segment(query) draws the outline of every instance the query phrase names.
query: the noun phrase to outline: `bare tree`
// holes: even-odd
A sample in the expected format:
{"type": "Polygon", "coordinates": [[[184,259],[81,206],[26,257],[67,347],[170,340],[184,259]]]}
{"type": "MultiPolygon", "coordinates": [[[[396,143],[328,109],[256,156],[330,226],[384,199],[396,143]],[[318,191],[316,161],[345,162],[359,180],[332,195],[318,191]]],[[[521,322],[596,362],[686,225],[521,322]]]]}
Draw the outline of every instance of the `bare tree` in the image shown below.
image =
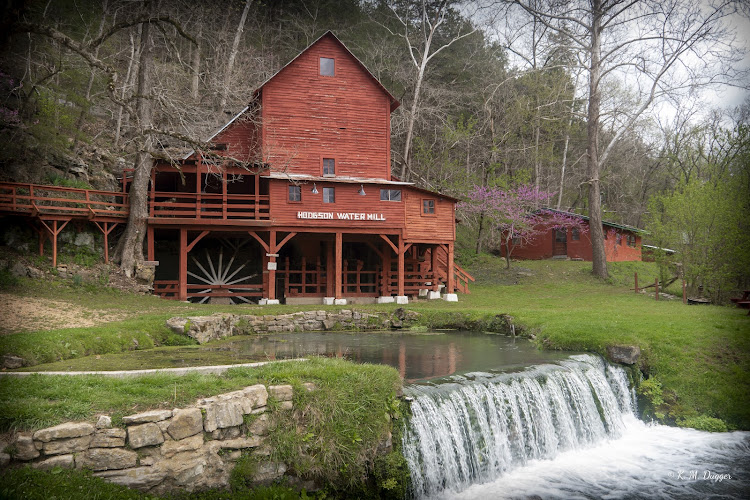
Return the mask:
{"type": "Polygon", "coordinates": [[[732,34],[725,24],[726,18],[736,10],[733,0],[721,0],[704,5],[682,0],[579,0],[563,3],[549,1],[544,4],[534,0],[513,0],[526,13],[560,34],[582,55],[581,62],[588,69],[587,155],[588,199],[593,255],[593,273],[601,277],[608,277],[602,225],[600,174],[602,167],[621,138],[654,103],[668,96],[677,99],[679,94],[734,77],[730,64],[737,55],[732,43],[732,34]],[[632,83],[639,100],[633,108],[610,116],[616,130],[604,144],[600,144],[602,83],[607,78],[622,78],[632,83]]]}
{"type": "Polygon", "coordinates": [[[437,3],[421,0],[421,2],[391,3],[389,8],[401,26],[401,30],[396,33],[386,24],[380,23],[393,35],[397,35],[403,39],[416,72],[410,110],[407,117],[405,142],[399,177],[404,180],[410,176],[410,158],[414,131],[426,69],[432,60],[440,53],[458,41],[475,33],[478,28],[469,26],[462,22],[447,27],[450,32],[445,34],[446,25],[455,8],[460,7],[463,2],[454,0],[441,0],[437,3]]]}
{"type": "Polygon", "coordinates": [[[225,70],[224,79],[219,106],[219,113],[222,114],[227,102],[227,95],[229,91],[231,77],[240,42],[249,10],[253,0],[246,0],[234,38],[231,50],[228,58],[227,65],[225,70]]]}

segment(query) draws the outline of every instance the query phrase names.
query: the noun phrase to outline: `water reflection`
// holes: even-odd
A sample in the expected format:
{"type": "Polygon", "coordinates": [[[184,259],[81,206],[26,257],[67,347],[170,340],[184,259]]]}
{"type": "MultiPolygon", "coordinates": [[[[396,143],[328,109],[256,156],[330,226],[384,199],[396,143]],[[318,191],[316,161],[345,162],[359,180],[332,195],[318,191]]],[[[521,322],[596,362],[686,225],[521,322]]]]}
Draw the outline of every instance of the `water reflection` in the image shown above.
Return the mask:
{"type": "Polygon", "coordinates": [[[404,380],[409,383],[462,374],[473,371],[503,371],[519,369],[529,364],[541,363],[565,358],[570,354],[542,351],[537,350],[528,340],[473,332],[460,332],[453,331],[418,334],[384,332],[366,333],[294,333],[234,339],[213,348],[230,351],[233,357],[272,360],[311,356],[337,357],[359,362],[387,364],[396,368],[404,380]]]}

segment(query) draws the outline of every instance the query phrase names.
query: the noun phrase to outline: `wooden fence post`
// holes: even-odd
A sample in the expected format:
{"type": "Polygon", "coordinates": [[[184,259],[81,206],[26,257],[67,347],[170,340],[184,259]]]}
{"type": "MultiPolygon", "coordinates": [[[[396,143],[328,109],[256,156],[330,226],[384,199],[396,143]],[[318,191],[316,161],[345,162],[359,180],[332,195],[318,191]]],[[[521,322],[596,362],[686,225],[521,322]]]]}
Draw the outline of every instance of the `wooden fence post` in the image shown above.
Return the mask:
{"type": "Polygon", "coordinates": [[[637,272],[634,273],[635,289],[634,287],[636,295],[638,292],[639,294],[638,280],[638,276],[637,272]]]}
{"type": "Polygon", "coordinates": [[[655,281],[655,300],[659,301],[659,284],[658,277],[655,281]]]}
{"type": "Polygon", "coordinates": [[[686,284],[685,280],[682,280],[682,296],[683,304],[685,304],[687,303],[686,290],[686,284]]]}

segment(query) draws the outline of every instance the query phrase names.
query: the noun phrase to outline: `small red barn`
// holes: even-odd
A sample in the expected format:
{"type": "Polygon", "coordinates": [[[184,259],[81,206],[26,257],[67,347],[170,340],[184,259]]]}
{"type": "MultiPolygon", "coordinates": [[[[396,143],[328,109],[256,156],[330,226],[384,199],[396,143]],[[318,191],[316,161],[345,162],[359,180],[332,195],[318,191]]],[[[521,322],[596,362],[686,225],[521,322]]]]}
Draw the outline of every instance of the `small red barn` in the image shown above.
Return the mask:
{"type": "MultiPolygon", "coordinates": [[[[511,257],[521,259],[545,259],[555,257],[587,260],[592,261],[592,247],[590,237],[590,231],[583,231],[576,229],[560,229],[549,227],[540,227],[536,236],[526,243],[521,243],[513,248],[511,257]]],[[[644,231],[631,226],[603,221],[603,228],[605,236],[605,251],[607,261],[640,261],[642,244],[641,237],[644,231]]],[[[583,215],[551,209],[544,209],[545,212],[557,213],[570,217],[580,218],[584,227],[588,227],[589,218],[583,215]]],[[[502,248],[504,255],[506,249],[502,248]]]]}
{"type": "Polygon", "coordinates": [[[327,303],[353,301],[407,302],[409,296],[424,295],[456,300],[455,290],[465,290],[469,277],[454,264],[455,199],[391,177],[390,150],[390,115],[400,104],[330,31],[309,46],[254,92],[247,107],[210,138],[211,151],[193,151],[176,166],[159,161],[153,169],[148,227],[148,260],[157,261],[155,291],[165,297],[202,301],[327,303]]]}

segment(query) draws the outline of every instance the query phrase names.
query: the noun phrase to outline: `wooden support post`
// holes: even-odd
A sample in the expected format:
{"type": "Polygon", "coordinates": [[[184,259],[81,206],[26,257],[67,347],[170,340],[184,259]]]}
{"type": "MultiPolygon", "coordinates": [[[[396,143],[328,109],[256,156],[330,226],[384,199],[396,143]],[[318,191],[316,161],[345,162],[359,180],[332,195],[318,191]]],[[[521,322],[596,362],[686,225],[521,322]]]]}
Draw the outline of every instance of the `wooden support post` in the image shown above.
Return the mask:
{"type": "Polygon", "coordinates": [[[405,268],[405,250],[403,237],[400,233],[398,236],[398,296],[404,296],[405,294],[404,280],[405,268]]]}
{"type": "MultiPolygon", "coordinates": [[[[49,231],[52,242],[52,267],[55,268],[57,259],[57,237],[59,234],[65,227],[71,219],[66,220],[60,226],[57,219],[52,220],[52,227],[49,226],[45,221],[40,218],[40,221],[44,228],[45,228],[49,231]]],[[[43,242],[42,244],[42,251],[43,249],[43,242]]]]}
{"type": "MultiPolygon", "coordinates": [[[[149,261],[153,261],[157,259],[155,259],[155,247],[154,230],[153,226],[148,226],[147,231],[147,257],[149,261]]],[[[106,242],[106,235],[105,240],[106,242]]]]}
{"type": "Polygon", "coordinates": [[[255,196],[253,214],[254,214],[253,219],[260,219],[259,211],[260,197],[259,199],[260,193],[259,194],[260,186],[260,177],[259,172],[256,172],[254,181],[255,196]]]}
{"type": "MultiPolygon", "coordinates": [[[[105,263],[108,263],[108,236],[118,224],[117,222],[102,222],[101,226],[98,221],[93,221],[103,234],[104,242],[104,259],[105,263]]],[[[147,230],[148,244],[148,260],[155,260],[153,257],[153,228],[149,226],[147,230]]]]}
{"type": "Polygon", "coordinates": [[[438,245],[432,245],[431,250],[431,259],[432,281],[432,290],[436,292],[439,291],[439,272],[438,245]]]}
{"type": "Polygon", "coordinates": [[[335,233],[335,259],[334,267],[335,265],[334,278],[334,297],[338,299],[342,298],[342,266],[343,252],[342,248],[343,244],[343,235],[340,231],[335,233]]]}
{"type": "Polygon", "coordinates": [[[335,267],[334,246],[331,241],[326,241],[326,288],[325,293],[327,297],[334,297],[335,272],[335,267]]]}
{"type": "Polygon", "coordinates": [[[655,281],[655,300],[659,301],[659,284],[658,277],[655,281]]]}
{"type": "MultiPolygon", "coordinates": [[[[267,298],[270,300],[276,300],[276,269],[269,269],[268,272],[269,279],[268,288],[268,294],[267,298]]],[[[269,246],[270,252],[269,259],[269,263],[276,264],[276,259],[275,255],[277,250],[276,241],[276,230],[271,230],[270,233],[269,246]]],[[[275,267],[274,265],[269,267],[275,267]]]]}
{"type": "Polygon", "coordinates": [[[683,304],[686,304],[687,302],[686,289],[686,281],[684,280],[682,280],[682,298],[683,304]]]}
{"type": "Polygon", "coordinates": [[[455,282],[454,259],[454,243],[452,242],[448,244],[447,267],[447,293],[455,293],[455,282]]]}
{"type": "Polygon", "coordinates": [[[228,201],[228,193],[227,195],[228,190],[227,173],[225,166],[222,170],[222,219],[227,219],[228,201]]]}
{"type": "Polygon", "coordinates": [[[381,292],[383,296],[391,296],[392,260],[391,248],[384,248],[383,255],[383,271],[384,283],[382,292],[381,292]]]}
{"type": "Polygon", "coordinates": [[[638,274],[636,271],[634,274],[634,283],[635,281],[634,287],[636,295],[638,292],[639,294],[638,278],[638,274]]]}
{"type": "Polygon", "coordinates": [[[52,267],[56,269],[57,249],[57,235],[59,234],[58,229],[58,221],[54,219],[53,223],[52,242],[52,258],[53,260],[52,267]]]}
{"type": "Polygon", "coordinates": [[[187,301],[187,231],[184,227],[180,229],[179,262],[178,300],[183,301],[187,301]]]}

